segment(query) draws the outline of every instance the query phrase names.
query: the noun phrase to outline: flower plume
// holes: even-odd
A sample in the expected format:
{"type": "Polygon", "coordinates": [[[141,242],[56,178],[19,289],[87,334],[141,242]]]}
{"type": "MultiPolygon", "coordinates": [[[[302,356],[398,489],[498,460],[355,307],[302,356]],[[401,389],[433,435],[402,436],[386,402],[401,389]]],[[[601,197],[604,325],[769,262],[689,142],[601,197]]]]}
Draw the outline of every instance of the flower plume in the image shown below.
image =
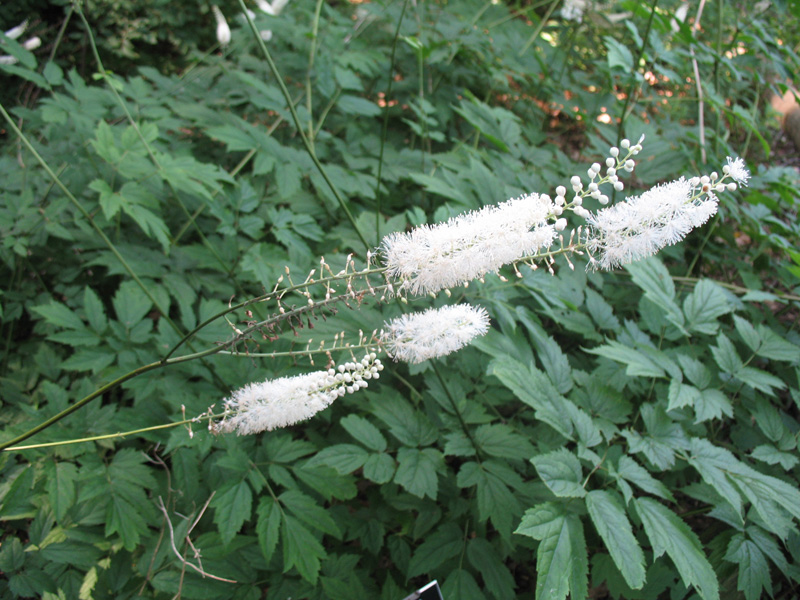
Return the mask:
{"type": "Polygon", "coordinates": [[[233,392],[225,402],[225,418],[216,426],[219,432],[236,432],[242,436],[283,427],[306,420],[326,408],[337,398],[366,387],[370,379],[378,379],[383,366],[374,353],[369,353],[359,362],[348,362],[332,369],[250,384],[233,392]]]}
{"type": "Polygon", "coordinates": [[[487,333],[489,326],[488,312],[484,308],[463,304],[459,304],[401,316],[387,323],[388,332],[384,334],[383,341],[390,356],[397,360],[412,363],[419,363],[429,359],[447,355],[465,346],[478,336],[487,333]]]}
{"type": "Polygon", "coordinates": [[[396,233],[386,236],[382,242],[382,252],[389,275],[403,280],[402,287],[415,295],[438,292],[443,289],[466,283],[482,276],[552,243],[555,237],[555,227],[546,221],[554,208],[549,196],[530,194],[521,197],[456,216],[445,223],[420,226],[407,233],[396,233]]]}

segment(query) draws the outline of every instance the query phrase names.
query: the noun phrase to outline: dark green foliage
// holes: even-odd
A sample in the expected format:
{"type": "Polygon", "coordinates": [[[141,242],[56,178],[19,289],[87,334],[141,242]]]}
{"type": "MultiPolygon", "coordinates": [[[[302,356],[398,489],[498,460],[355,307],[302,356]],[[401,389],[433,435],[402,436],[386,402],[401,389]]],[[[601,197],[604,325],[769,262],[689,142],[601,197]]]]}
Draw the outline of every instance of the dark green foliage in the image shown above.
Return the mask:
{"type": "MultiPolygon", "coordinates": [[[[121,383],[24,443],[39,444],[150,428],[129,437],[0,453],[0,596],[12,598],[309,598],[397,600],[436,577],[447,599],[728,598],[792,597],[800,581],[799,433],[800,383],[798,178],[763,98],[798,71],[796,7],[779,1],[756,13],[748,3],[708,3],[700,30],[673,20],[679,2],[620,2],[570,22],[544,6],[474,2],[322,4],[314,39],[315,5],[294,0],[278,17],[257,16],[257,26],[274,32],[269,47],[318,159],[354,217],[352,223],[301,143],[280,89],[233,3],[220,3],[234,34],[225,51],[204,52],[215,44],[210,4],[85,2],[85,12],[108,72],[100,76],[77,14],[61,46],[28,54],[5,42],[19,63],[0,67],[24,92],[8,111],[78,203],[74,203],[5,127],[0,228],[1,435],[4,443],[143,364],[151,369],[121,383]],[[203,424],[151,429],[202,414],[242,384],[324,368],[325,356],[260,358],[243,353],[300,350],[345,330],[350,341],[401,311],[370,296],[275,338],[256,336],[229,354],[158,366],[184,335],[228,306],[271,290],[287,266],[300,282],[323,254],[335,272],[366,249],[354,227],[375,248],[382,236],[532,191],[548,193],[607,154],[608,146],[647,134],[635,177],[625,188],[631,196],[660,181],[720,169],[727,155],[745,157],[754,173],[749,185],[721,202],[719,217],[661,255],[608,274],[587,270],[585,260],[487,278],[434,301],[414,300],[413,308],[462,300],[487,307],[494,326],[484,338],[437,364],[389,364],[380,381],[297,426],[253,436],[214,435],[203,424]],[[705,155],[700,149],[693,57],[701,74],[705,107],[705,155]]],[[[274,308],[255,304],[206,325],[171,356],[211,349],[274,308]]]]}

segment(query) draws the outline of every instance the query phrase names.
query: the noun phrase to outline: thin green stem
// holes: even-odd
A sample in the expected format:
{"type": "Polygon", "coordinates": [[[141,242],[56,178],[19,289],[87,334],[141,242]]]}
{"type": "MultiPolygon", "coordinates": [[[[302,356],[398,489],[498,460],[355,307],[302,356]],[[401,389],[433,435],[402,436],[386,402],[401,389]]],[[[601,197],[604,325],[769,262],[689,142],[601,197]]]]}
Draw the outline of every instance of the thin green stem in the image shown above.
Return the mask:
{"type": "Polygon", "coordinates": [[[313,150],[315,136],[315,132],[313,120],[313,101],[312,86],[311,82],[316,50],[320,16],[323,0],[317,0],[315,11],[312,23],[312,30],[310,44],[309,57],[305,83],[306,91],[306,103],[309,116],[308,129],[308,141],[313,150]]]}
{"type": "MultiPolygon", "coordinates": [[[[649,36],[656,11],[658,0],[653,0],[650,10],[650,15],[648,19],[644,35],[642,39],[642,44],[638,51],[633,63],[633,69],[638,70],[640,62],[648,45],[649,36]]],[[[620,139],[624,136],[624,126],[626,118],[629,113],[628,108],[637,87],[641,85],[634,76],[630,83],[621,114],[617,130],[617,138],[620,139]]]]}
{"type": "Polygon", "coordinates": [[[517,56],[522,56],[535,41],[539,36],[544,27],[560,1],[561,0],[553,0],[546,13],[542,18],[530,38],[519,52],[517,56]]]}
{"type": "Polygon", "coordinates": [[[111,241],[96,223],[91,215],[52,170],[44,159],[36,150],[28,139],[18,127],[4,107],[0,103],[0,113],[20,140],[32,154],[37,161],[56,185],[85,218],[128,273],[156,308],[161,316],[174,330],[180,334],[180,330],[160,306],[149,290],[139,278],[111,241]]]}
{"type": "Polygon", "coordinates": [[[381,190],[382,172],[385,144],[388,133],[388,124],[391,96],[394,79],[393,75],[394,71],[397,42],[399,38],[399,33],[404,17],[409,0],[404,0],[400,16],[395,31],[390,57],[389,81],[384,98],[385,102],[379,155],[375,196],[376,200],[376,246],[380,246],[381,234],[380,236],[381,214],[381,190]]]}
{"type": "Polygon", "coordinates": [[[248,14],[243,0],[238,0],[242,12],[250,27],[254,37],[261,50],[276,81],[286,101],[296,129],[308,154],[336,199],[338,203],[350,222],[353,229],[366,249],[369,250],[370,246],[366,239],[360,230],[351,212],[343,198],[318,159],[305,133],[295,108],[290,94],[276,65],[273,60],[271,55],[252,20],[248,14]]]}
{"type": "Polygon", "coordinates": [[[208,414],[193,418],[139,429],[102,435],[45,443],[20,446],[16,446],[5,448],[8,451],[17,451],[60,446],[95,441],[118,439],[133,435],[171,428],[177,426],[191,424],[222,417],[222,414],[208,414]]]}

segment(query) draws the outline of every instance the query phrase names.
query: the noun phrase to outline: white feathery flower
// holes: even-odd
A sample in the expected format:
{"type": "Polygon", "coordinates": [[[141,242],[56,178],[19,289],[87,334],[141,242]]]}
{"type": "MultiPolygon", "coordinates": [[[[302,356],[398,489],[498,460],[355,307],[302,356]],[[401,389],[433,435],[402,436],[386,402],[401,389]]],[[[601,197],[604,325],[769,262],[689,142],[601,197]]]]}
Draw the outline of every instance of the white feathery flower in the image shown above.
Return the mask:
{"type": "Polygon", "coordinates": [[[470,343],[472,339],[487,332],[489,327],[489,317],[485,308],[462,304],[436,309],[432,308],[420,313],[403,315],[386,324],[388,332],[384,334],[382,340],[390,356],[396,360],[417,364],[432,358],[444,356],[460,349],[470,343]]]}
{"type": "Polygon", "coordinates": [[[445,223],[420,226],[407,233],[393,233],[384,238],[381,245],[384,262],[390,276],[403,280],[402,287],[417,295],[430,293],[465,283],[491,272],[495,272],[503,266],[552,243],[556,235],[554,226],[546,221],[555,206],[547,195],[531,194],[456,216],[445,223]]]}
{"type": "Polygon", "coordinates": [[[310,418],[327,407],[337,398],[366,387],[369,379],[378,379],[383,366],[374,353],[369,353],[359,362],[349,362],[332,369],[251,384],[233,392],[230,397],[224,401],[225,417],[216,427],[219,432],[236,432],[243,436],[284,427],[310,418]]]}
{"type": "Polygon", "coordinates": [[[222,12],[216,5],[212,5],[211,9],[217,24],[216,32],[217,40],[222,47],[227,46],[230,42],[232,37],[230,28],[222,12]]]}
{"type": "Polygon", "coordinates": [[[587,0],[565,0],[560,10],[561,17],[567,20],[573,20],[581,24],[584,11],[586,10],[588,2],[587,0]]]}
{"type": "Polygon", "coordinates": [[[629,198],[622,202],[591,215],[587,219],[591,227],[588,242],[589,251],[600,256],[594,261],[600,268],[609,269],[653,255],[666,246],[679,242],[693,229],[705,223],[717,210],[717,198],[711,193],[695,195],[695,188],[689,180],[681,179],[655,187],[639,196],[629,198]]]}
{"type": "Polygon", "coordinates": [[[723,173],[729,176],[740,185],[746,185],[750,177],[750,172],[746,167],[743,159],[739,157],[735,158],[727,157],[727,164],[723,168],[723,173]]]}
{"type": "Polygon", "coordinates": [[[24,33],[27,28],[29,22],[27,18],[21,24],[6,31],[5,32],[6,37],[12,39],[16,39],[20,37],[24,33]]]}
{"type": "Polygon", "coordinates": [[[42,39],[36,36],[25,41],[21,46],[26,50],[31,51],[36,49],[40,47],[42,43],[42,39]]]}

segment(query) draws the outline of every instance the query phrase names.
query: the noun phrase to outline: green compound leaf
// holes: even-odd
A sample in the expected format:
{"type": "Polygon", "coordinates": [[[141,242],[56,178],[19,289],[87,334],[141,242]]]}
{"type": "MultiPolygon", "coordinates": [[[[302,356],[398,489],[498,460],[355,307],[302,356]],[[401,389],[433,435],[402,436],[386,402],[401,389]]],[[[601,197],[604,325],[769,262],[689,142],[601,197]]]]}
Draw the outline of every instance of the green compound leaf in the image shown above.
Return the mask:
{"type": "Polygon", "coordinates": [[[224,544],[230,543],[245,521],[250,518],[252,506],[252,491],[246,481],[240,481],[215,495],[210,505],[215,509],[214,521],[217,525],[224,544]]]}
{"type": "Polygon", "coordinates": [[[637,498],[634,502],[646,534],[651,543],[654,555],[656,559],[666,552],[675,565],[686,587],[693,585],[698,591],[703,600],[719,600],[719,586],[715,572],[702,550],[700,541],[692,530],[674,513],[656,501],[648,498],[637,498]]]}
{"type": "Polygon", "coordinates": [[[578,458],[567,450],[562,448],[553,452],[535,457],[531,459],[540,477],[545,484],[557,497],[582,497],[586,496],[586,491],[582,486],[582,469],[578,458]]]}
{"type": "Polygon", "coordinates": [[[320,566],[320,560],[328,557],[321,543],[294,517],[288,515],[284,515],[281,528],[284,566],[284,572],[289,571],[292,567],[296,568],[301,577],[313,585],[317,582],[320,566]]]}
{"type": "Polygon", "coordinates": [[[725,560],[739,564],[737,587],[738,590],[744,593],[746,600],[757,600],[762,597],[762,593],[765,588],[771,598],[773,594],[769,568],[763,553],[753,541],[747,540],[743,534],[737,533],[731,539],[726,552],[725,560]]]}
{"type": "Polygon", "coordinates": [[[573,599],[583,599],[587,597],[587,577],[588,568],[587,551],[581,523],[577,515],[567,514],[563,506],[552,503],[544,503],[528,509],[515,533],[529,536],[540,541],[537,551],[537,571],[536,600],[564,600],[570,592],[573,599]]]}
{"type": "Polygon", "coordinates": [[[395,474],[394,481],[403,487],[410,493],[421,498],[427,496],[435,500],[438,492],[438,482],[437,471],[444,466],[443,456],[436,450],[429,448],[421,450],[414,448],[401,448],[397,453],[398,466],[395,474]]]}
{"type": "Polygon", "coordinates": [[[340,423],[349,434],[363,445],[378,452],[386,451],[387,443],[385,438],[377,427],[364,418],[352,414],[340,420],[340,423]]]}
{"type": "Polygon", "coordinates": [[[337,444],[323,449],[319,452],[309,461],[308,466],[314,466],[323,465],[331,467],[341,474],[347,474],[352,472],[363,466],[370,454],[363,447],[352,444],[337,444]]]}
{"type": "Polygon", "coordinates": [[[586,495],[586,505],[591,519],[617,567],[628,585],[634,589],[641,589],[645,582],[644,554],[632,531],[630,523],[624,511],[612,494],[599,490],[593,490],[586,495]]]}

